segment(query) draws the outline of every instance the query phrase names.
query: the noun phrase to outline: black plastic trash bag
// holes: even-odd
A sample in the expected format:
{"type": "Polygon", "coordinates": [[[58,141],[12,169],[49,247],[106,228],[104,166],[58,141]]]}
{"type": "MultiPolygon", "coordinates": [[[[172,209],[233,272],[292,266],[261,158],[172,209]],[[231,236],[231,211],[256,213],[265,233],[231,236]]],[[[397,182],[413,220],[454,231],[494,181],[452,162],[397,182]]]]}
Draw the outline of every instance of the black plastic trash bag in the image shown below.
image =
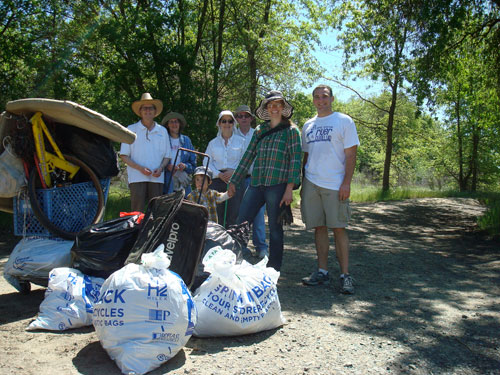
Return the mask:
{"type": "Polygon", "coordinates": [[[126,263],[140,263],[142,254],[154,251],[160,244],[164,244],[166,252],[171,259],[170,270],[178,274],[189,288],[192,285],[203,247],[208,220],[208,210],[204,207],[182,199],[184,195],[184,190],[154,198],[149,203],[144,219],[142,228],[126,263]]]}
{"type": "MultiPolygon", "coordinates": [[[[240,263],[242,259],[242,252],[247,246],[251,232],[249,223],[247,222],[230,226],[227,230],[223,226],[209,220],[206,232],[204,245],[201,259],[203,259],[207,252],[214,247],[220,246],[224,249],[230,250],[237,255],[237,263],[240,263]]],[[[192,287],[190,288],[194,291],[208,278],[209,273],[204,271],[204,267],[201,261],[199,262],[192,287]]]]}
{"type": "Polygon", "coordinates": [[[72,262],[71,267],[79,270],[83,273],[90,276],[100,277],[105,279],[117,270],[123,267],[128,256],[137,238],[141,225],[137,223],[140,215],[128,216],[97,224],[91,225],[78,234],[71,250],[72,262]]]}
{"type": "Polygon", "coordinates": [[[119,173],[117,156],[110,140],[94,133],[72,126],[58,126],[56,130],[57,143],[61,148],[64,153],[72,154],[82,161],[87,165],[95,172],[99,179],[116,176],[119,173]]]}

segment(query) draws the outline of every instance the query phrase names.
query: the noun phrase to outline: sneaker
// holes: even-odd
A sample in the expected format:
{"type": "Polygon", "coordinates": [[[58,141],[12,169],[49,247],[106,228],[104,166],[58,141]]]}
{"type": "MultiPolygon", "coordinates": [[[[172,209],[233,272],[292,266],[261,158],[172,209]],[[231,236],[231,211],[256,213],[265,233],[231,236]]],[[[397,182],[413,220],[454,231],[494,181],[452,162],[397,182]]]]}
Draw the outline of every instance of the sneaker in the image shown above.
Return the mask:
{"type": "Polygon", "coordinates": [[[268,250],[266,249],[260,249],[262,250],[258,250],[257,254],[258,258],[262,259],[267,256],[268,257],[269,257],[268,250]]]}
{"type": "Polygon", "coordinates": [[[340,278],[340,289],[341,293],[346,294],[353,294],[354,292],[354,288],[353,283],[354,285],[354,279],[348,274],[343,277],[340,278]]]}
{"type": "Polygon", "coordinates": [[[329,284],[329,274],[323,274],[322,272],[316,271],[309,276],[302,279],[303,284],[311,286],[317,286],[315,285],[325,284],[325,285],[329,284]]]}

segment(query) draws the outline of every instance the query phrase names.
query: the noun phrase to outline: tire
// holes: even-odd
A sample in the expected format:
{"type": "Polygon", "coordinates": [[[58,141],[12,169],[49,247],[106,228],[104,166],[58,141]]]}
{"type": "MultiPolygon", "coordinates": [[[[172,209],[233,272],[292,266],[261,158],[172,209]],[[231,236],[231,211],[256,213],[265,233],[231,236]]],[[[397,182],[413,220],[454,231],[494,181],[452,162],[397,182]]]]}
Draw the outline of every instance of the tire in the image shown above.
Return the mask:
{"type": "MultiPolygon", "coordinates": [[[[36,166],[31,170],[28,183],[28,194],[32,210],[34,214],[39,221],[50,233],[67,240],[74,240],[79,232],[86,226],[97,223],[102,219],[104,212],[104,194],[99,180],[95,173],[85,163],[73,156],[68,155],[64,155],[66,160],[80,167],[80,169],[75,177],[80,177],[81,180],[90,180],[97,193],[97,209],[94,218],[86,218],[78,230],[74,231],[63,228],[59,225],[54,223],[55,219],[49,219],[43,209],[42,204],[38,201],[37,191],[40,187],[41,183],[39,174],[36,166]],[[82,179],[85,175],[89,178],[82,179]]],[[[74,213],[71,218],[78,217],[74,213]]]]}

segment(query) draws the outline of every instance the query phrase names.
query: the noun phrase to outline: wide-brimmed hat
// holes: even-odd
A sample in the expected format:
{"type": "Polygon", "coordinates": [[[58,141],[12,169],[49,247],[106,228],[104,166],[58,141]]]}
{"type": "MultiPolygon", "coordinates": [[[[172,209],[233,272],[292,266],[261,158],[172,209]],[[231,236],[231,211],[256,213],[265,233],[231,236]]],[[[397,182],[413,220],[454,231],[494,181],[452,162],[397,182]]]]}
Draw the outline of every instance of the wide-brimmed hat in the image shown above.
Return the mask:
{"type": "Polygon", "coordinates": [[[132,103],[132,109],[134,113],[140,117],[141,117],[140,110],[141,106],[145,104],[151,104],[155,106],[156,110],[155,118],[158,114],[159,116],[163,109],[163,104],[161,100],[157,99],[153,99],[150,93],[146,93],[142,94],[141,99],[132,103]]]}
{"type": "Polygon", "coordinates": [[[293,106],[287,102],[282,93],[276,90],[272,90],[266,94],[266,95],[261,101],[256,111],[256,116],[265,121],[270,120],[270,116],[267,109],[267,104],[272,101],[279,100],[283,101],[284,105],[282,116],[288,119],[292,117],[293,111],[293,106]]]}
{"type": "Polygon", "coordinates": [[[226,115],[227,116],[231,116],[234,121],[235,124],[236,122],[236,120],[232,112],[228,110],[224,110],[222,111],[221,111],[218,117],[218,119],[216,125],[219,126],[219,122],[222,117],[226,115]]]}
{"type": "Polygon", "coordinates": [[[203,166],[199,166],[198,168],[197,166],[193,174],[193,177],[197,175],[205,175],[205,173],[210,180],[211,182],[213,179],[213,172],[207,167],[203,166]]]}
{"type": "Polygon", "coordinates": [[[183,115],[179,113],[175,112],[171,112],[167,113],[163,119],[162,118],[161,124],[167,127],[168,123],[169,120],[174,119],[178,119],[181,125],[180,128],[180,132],[182,132],[182,131],[187,124],[187,123],[183,115]]]}
{"type": "Polygon", "coordinates": [[[247,105],[241,105],[234,111],[234,115],[237,116],[238,113],[243,112],[250,114],[253,117],[255,117],[253,113],[251,111],[249,106],[247,105]]]}

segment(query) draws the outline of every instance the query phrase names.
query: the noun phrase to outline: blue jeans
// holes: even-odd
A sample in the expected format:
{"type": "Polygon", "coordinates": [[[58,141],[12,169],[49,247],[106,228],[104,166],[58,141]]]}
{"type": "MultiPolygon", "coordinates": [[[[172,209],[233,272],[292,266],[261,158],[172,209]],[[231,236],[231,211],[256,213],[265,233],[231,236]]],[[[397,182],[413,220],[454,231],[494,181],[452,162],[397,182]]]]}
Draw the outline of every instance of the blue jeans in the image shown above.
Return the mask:
{"type": "MultiPolygon", "coordinates": [[[[252,228],[252,241],[257,251],[268,251],[268,246],[266,243],[265,220],[264,213],[265,215],[265,206],[264,204],[255,217],[252,228]]],[[[247,189],[250,184],[251,177],[246,177],[244,188],[247,189]]]]}
{"type": "Polygon", "coordinates": [[[267,211],[270,237],[269,248],[270,252],[268,266],[280,271],[283,253],[283,240],[284,236],[282,224],[278,222],[280,210],[279,204],[282,198],[286,188],[286,183],[269,186],[249,186],[246,191],[240,206],[239,216],[236,223],[241,223],[247,221],[251,224],[265,203],[267,211]]]}

